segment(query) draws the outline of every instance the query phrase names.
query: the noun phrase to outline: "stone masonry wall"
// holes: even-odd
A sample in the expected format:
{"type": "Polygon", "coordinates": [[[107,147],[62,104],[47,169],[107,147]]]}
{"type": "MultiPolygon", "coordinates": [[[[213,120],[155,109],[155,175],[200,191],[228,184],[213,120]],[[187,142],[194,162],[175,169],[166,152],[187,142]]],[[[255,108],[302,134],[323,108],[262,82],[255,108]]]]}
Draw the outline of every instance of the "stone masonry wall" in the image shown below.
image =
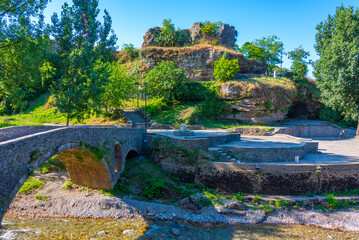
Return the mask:
{"type": "Polygon", "coordinates": [[[36,133],[50,130],[54,129],[61,128],[61,126],[14,126],[10,127],[0,128],[0,142],[6,141],[12,139],[24,136],[29,135],[36,133]]]}

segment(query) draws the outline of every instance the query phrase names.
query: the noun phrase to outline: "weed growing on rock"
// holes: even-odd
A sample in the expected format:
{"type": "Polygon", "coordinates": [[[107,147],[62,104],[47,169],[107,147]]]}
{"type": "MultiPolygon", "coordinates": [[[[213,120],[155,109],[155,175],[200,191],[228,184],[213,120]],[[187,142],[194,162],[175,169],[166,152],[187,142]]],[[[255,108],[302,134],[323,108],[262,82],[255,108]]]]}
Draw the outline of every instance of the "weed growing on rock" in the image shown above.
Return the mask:
{"type": "Polygon", "coordinates": [[[238,192],[238,193],[234,195],[233,200],[236,200],[244,202],[244,195],[246,195],[242,192],[238,192]]]}
{"type": "Polygon", "coordinates": [[[32,177],[30,177],[23,185],[20,189],[19,192],[22,193],[27,193],[40,188],[44,185],[45,181],[42,181],[36,178],[32,177]]]}
{"type": "Polygon", "coordinates": [[[67,182],[60,188],[68,190],[74,188],[75,184],[73,183],[69,180],[65,181],[67,182]]]}
{"type": "Polygon", "coordinates": [[[50,197],[47,195],[35,195],[35,197],[34,195],[35,199],[40,200],[40,201],[48,199],[50,197]]]}

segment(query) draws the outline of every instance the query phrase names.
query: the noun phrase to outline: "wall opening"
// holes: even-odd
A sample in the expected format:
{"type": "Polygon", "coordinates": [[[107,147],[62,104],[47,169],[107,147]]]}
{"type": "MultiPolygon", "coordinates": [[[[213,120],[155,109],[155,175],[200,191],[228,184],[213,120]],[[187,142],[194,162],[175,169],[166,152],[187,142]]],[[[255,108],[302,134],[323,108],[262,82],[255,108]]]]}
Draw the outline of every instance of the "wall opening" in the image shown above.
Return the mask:
{"type": "Polygon", "coordinates": [[[293,105],[289,111],[287,117],[293,119],[304,120],[313,119],[313,111],[311,107],[306,103],[298,102],[293,105]]]}
{"type": "Polygon", "coordinates": [[[115,169],[116,173],[117,171],[121,171],[122,169],[122,150],[120,144],[116,144],[114,148],[115,156],[115,169]]]}
{"type": "Polygon", "coordinates": [[[130,150],[127,155],[126,158],[126,160],[129,160],[134,158],[138,156],[138,153],[136,151],[132,150],[130,150]]]}

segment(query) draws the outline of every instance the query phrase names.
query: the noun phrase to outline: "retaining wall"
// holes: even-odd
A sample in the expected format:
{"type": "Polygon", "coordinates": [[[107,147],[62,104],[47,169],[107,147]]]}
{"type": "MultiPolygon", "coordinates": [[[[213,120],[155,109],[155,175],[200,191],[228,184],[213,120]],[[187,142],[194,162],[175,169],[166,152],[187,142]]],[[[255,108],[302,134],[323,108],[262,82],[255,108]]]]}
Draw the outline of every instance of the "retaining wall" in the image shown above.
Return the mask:
{"type": "Polygon", "coordinates": [[[316,192],[343,191],[346,189],[354,189],[358,188],[359,180],[359,164],[329,165],[307,165],[303,164],[283,165],[268,165],[225,163],[208,163],[197,166],[180,166],[163,160],[161,163],[163,169],[179,177],[181,181],[189,183],[195,183],[202,184],[209,188],[215,189],[221,192],[236,193],[240,192],[249,193],[292,195],[298,195],[310,192],[316,192]]]}
{"type": "Polygon", "coordinates": [[[276,131],[276,134],[287,134],[292,136],[301,137],[311,138],[312,137],[333,137],[346,136],[348,131],[338,126],[331,124],[328,123],[328,125],[319,126],[293,126],[283,127],[276,131]]]}

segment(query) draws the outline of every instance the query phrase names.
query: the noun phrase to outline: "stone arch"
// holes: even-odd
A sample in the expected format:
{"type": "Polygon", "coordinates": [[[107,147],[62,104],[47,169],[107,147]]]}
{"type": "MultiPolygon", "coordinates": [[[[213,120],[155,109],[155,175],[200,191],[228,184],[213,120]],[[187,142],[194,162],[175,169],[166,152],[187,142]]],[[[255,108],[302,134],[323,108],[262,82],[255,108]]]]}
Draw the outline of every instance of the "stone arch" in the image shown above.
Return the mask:
{"type": "Polygon", "coordinates": [[[122,151],[121,144],[118,142],[117,141],[114,148],[115,160],[115,172],[121,171],[122,169],[122,151]]]}
{"type": "Polygon", "coordinates": [[[132,158],[137,157],[139,155],[138,152],[134,150],[130,150],[127,154],[126,156],[126,160],[128,160],[132,158]]]}

